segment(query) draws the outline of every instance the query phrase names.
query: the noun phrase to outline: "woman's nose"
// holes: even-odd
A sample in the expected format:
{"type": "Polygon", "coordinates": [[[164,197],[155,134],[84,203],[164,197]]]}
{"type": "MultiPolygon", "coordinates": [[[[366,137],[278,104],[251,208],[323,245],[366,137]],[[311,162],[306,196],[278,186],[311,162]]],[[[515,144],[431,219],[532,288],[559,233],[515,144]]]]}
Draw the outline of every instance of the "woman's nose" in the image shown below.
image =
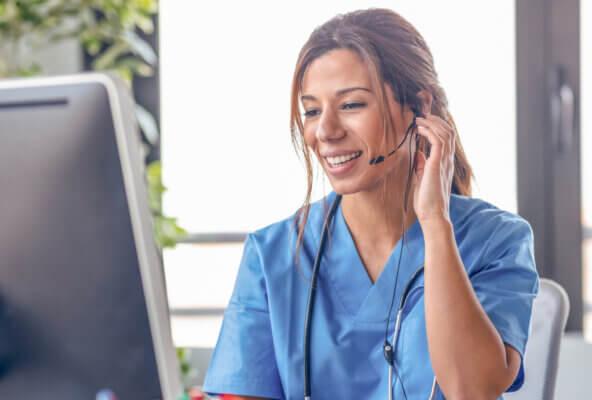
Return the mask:
{"type": "Polygon", "coordinates": [[[338,117],[331,111],[323,111],[320,117],[319,122],[317,126],[316,136],[319,141],[330,141],[342,138],[345,134],[345,130],[341,124],[338,117]]]}

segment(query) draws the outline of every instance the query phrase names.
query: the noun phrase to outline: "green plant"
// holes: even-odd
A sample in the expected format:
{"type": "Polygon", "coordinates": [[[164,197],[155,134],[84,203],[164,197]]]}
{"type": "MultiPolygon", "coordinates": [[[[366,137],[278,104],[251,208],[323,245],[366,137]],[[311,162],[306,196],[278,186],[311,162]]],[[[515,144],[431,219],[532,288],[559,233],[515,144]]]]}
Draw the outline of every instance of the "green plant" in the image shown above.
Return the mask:
{"type": "Polygon", "coordinates": [[[161,165],[160,161],[155,161],[148,165],[147,170],[147,175],[149,194],[149,198],[150,206],[155,223],[155,240],[163,247],[174,247],[179,240],[187,235],[186,231],[178,226],[176,222],[176,218],[168,217],[162,214],[162,194],[166,191],[166,187],[162,184],[161,175],[161,165]]]}
{"type": "MultiPolygon", "coordinates": [[[[135,76],[145,77],[152,76],[157,62],[157,56],[154,50],[137,32],[152,33],[154,28],[152,21],[158,10],[157,0],[3,0],[0,4],[0,35],[4,52],[0,52],[0,77],[37,75],[42,72],[39,64],[29,59],[34,50],[52,43],[74,38],[88,54],[93,57],[92,70],[107,70],[117,73],[133,90],[133,80],[135,76]]],[[[178,226],[175,218],[167,217],[162,214],[161,197],[165,189],[162,185],[160,177],[160,163],[156,162],[147,169],[151,208],[154,218],[155,240],[161,248],[174,247],[179,240],[186,235],[185,230],[178,226]]],[[[152,115],[142,105],[136,104],[136,114],[139,125],[146,142],[153,146],[157,144],[159,135],[158,127],[152,115]]]]}
{"type": "MultiPolygon", "coordinates": [[[[93,58],[92,69],[99,71],[107,70],[117,73],[133,90],[133,80],[135,76],[148,77],[153,75],[157,59],[155,51],[137,32],[151,34],[154,28],[152,21],[158,10],[157,0],[0,0],[0,78],[33,76],[42,73],[41,66],[29,57],[37,49],[64,40],[77,40],[85,51],[93,58]]],[[[177,225],[175,218],[165,216],[162,212],[162,195],[166,190],[161,181],[161,162],[155,161],[148,165],[146,171],[150,207],[154,220],[154,235],[156,243],[162,248],[172,247],[188,233],[177,225]]],[[[136,104],[136,117],[147,144],[154,145],[158,143],[159,131],[154,118],[147,110],[136,104]]],[[[179,349],[179,358],[183,380],[187,381],[190,369],[184,357],[184,351],[179,349]]]]}

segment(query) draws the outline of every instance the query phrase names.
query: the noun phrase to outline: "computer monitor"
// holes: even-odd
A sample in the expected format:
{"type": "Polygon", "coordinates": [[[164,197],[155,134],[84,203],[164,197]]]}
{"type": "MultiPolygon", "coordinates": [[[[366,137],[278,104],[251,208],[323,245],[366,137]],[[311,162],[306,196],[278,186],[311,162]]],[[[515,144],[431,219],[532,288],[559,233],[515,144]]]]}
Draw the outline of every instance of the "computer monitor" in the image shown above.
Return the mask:
{"type": "Polygon", "coordinates": [[[89,73],[61,77],[0,80],[0,399],[31,400],[47,399],[72,400],[95,399],[98,393],[114,393],[118,400],[177,400],[182,393],[178,366],[172,340],[162,265],[154,240],[133,100],[123,81],[104,74],[89,73]]]}

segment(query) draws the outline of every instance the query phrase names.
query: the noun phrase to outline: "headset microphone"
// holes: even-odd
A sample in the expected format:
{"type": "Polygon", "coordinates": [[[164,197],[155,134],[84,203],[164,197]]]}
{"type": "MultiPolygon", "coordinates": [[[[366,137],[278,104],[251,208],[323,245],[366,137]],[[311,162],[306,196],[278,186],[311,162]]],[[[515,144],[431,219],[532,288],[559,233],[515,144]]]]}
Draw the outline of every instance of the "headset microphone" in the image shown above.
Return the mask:
{"type": "MultiPolygon", "coordinates": [[[[402,146],[410,132],[413,133],[413,131],[417,126],[416,121],[416,117],[422,116],[416,109],[412,108],[413,114],[414,112],[414,117],[412,122],[408,128],[403,139],[400,144],[387,154],[386,157],[384,155],[380,155],[371,159],[369,162],[370,165],[376,165],[382,163],[385,159],[393,154],[402,146]]],[[[417,134],[416,136],[416,142],[418,141],[417,134]]]]}

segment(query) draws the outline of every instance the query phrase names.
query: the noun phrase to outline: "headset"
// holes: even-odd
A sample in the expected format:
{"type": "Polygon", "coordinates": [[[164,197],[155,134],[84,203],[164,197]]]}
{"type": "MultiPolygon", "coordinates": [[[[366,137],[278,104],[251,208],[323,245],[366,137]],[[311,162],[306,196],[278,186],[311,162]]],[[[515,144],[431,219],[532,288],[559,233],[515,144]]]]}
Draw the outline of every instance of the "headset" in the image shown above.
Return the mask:
{"type": "MultiPolygon", "coordinates": [[[[324,221],[319,245],[313,266],[312,276],[309,291],[305,318],[304,335],[304,400],[311,400],[310,367],[310,340],[312,320],[317,284],[317,280],[321,257],[323,253],[330,224],[341,201],[343,195],[337,194],[324,221]]],[[[401,257],[405,243],[405,232],[403,232],[402,244],[395,276],[395,283],[388,315],[386,322],[385,337],[383,345],[383,353],[388,366],[388,399],[392,400],[393,396],[392,383],[392,375],[394,371],[401,385],[405,399],[407,399],[405,388],[399,375],[395,360],[395,351],[402,320],[402,314],[409,291],[413,284],[423,272],[424,266],[416,270],[404,288],[395,321],[395,328],[390,343],[388,339],[388,333],[398,280],[401,257]]],[[[411,156],[408,174],[407,189],[405,194],[404,208],[407,212],[407,207],[409,187],[412,170],[416,170],[416,162],[417,152],[421,151],[429,157],[430,148],[429,143],[415,132],[417,127],[416,118],[422,116],[418,108],[411,106],[414,116],[413,121],[407,129],[404,137],[401,142],[391,151],[386,156],[380,155],[370,159],[369,165],[378,165],[394,154],[403,144],[409,134],[415,134],[416,148],[412,159],[411,156]]],[[[435,399],[437,386],[436,377],[434,378],[429,400],[435,399]]],[[[408,147],[411,154],[411,139],[408,147]]]]}

